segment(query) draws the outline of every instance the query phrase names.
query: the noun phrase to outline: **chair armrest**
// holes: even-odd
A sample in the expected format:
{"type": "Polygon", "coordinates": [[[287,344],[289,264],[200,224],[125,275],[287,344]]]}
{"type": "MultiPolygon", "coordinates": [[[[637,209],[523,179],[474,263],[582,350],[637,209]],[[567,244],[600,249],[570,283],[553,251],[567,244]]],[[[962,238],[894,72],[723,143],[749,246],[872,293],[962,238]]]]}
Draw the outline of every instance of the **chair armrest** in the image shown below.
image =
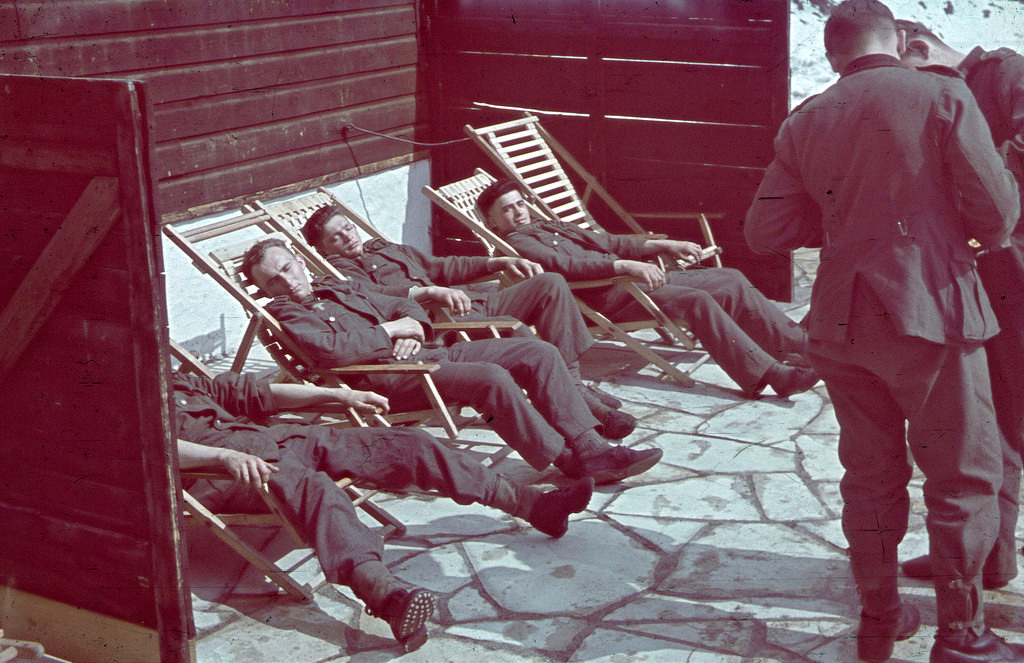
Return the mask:
{"type": "Polygon", "coordinates": [[[353,365],[328,369],[330,373],[343,376],[357,374],[429,374],[439,369],[441,365],[434,363],[401,363],[399,364],[375,364],[353,365]]]}
{"type": "Polygon", "coordinates": [[[467,331],[496,329],[500,331],[513,331],[522,327],[522,323],[517,320],[506,320],[493,319],[489,320],[484,320],[441,322],[433,323],[432,326],[435,331],[467,331]]]}
{"type": "Polygon", "coordinates": [[[627,276],[617,276],[608,278],[582,281],[572,281],[567,284],[571,290],[592,288],[597,287],[601,287],[629,282],[631,279],[627,276]]]}

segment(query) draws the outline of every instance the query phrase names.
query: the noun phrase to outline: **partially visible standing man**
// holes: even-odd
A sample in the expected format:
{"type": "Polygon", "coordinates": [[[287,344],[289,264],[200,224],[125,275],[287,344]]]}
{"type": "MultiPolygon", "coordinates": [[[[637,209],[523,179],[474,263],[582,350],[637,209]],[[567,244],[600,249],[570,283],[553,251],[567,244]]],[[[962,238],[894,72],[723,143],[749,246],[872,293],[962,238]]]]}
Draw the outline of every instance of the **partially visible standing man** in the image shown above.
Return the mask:
{"type": "MultiPolygon", "coordinates": [[[[980,254],[977,258],[978,271],[1002,331],[985,344],[996,416],[1003,438],[1003,482],[999,493],[1000,521],[999,537],[983,567],[983,588],[990,589],[1003,587],[1018,574],[1015,533],[1019,510],[1019,496],[1024,446],[1024,228],[1019,221],[1012,234],[1010,246],[980,254]]],[[[1005,47],[988,52],[977,46],[966,55],[950,47],[923,24],[898,19],[897,28],[905,33],[904,65],[926,70],[944,67],[961,75],[974,96],[988,124],[994,142],[1024,194],[1024,57],[1005,47]]],[[[932,574],[930,557],[924,556],[905,562],[901,567],[909,577],[928,578],[932,574]]]]}
{"type": "Polygon", "coordinates": [[[826,54],[840,81],[790,114],[775,140],[775,155],[746,217],[745,237],[755,251],[787,250],[802,246],[823,246],[809,313],[809,359],[826,383],[840,426],[839,454],[845,470],[841,485],[844,529],[861,604],[858,651],[861,659],[879,663],[891,657],[894,641],[910,637],[920,624],[917,609],[901,602],[897,587],[897,547],[906,531],[909,508],[907,445],[926,477],[924,492],[939,625],[930,662],[1024,661],[1024,646],[1008,644],[985,627],[980,570],[996,539],[998,520],[997,494],[1002,478],[1001,452],[982,343],[999,330],[976,273],[971,237],[988,250],[1003,245],[1020,212],[1017,187],[993,145],[985,121],[965,84],[956,78],[904,69],[897,56],[903,44],[889,9],[877,0],[847,0],[834,9],[825,27],[826,54]]]}

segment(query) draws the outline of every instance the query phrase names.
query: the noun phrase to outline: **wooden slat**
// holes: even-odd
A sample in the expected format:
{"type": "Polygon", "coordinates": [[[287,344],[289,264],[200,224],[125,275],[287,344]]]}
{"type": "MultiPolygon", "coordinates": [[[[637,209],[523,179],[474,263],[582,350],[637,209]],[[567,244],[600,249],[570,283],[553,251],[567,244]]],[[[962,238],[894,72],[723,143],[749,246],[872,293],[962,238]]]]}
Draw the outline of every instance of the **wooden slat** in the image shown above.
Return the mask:
{"type": "MultiPolygon", "coordinates": [[[[284,154],[219,170],[162,181],[159,186],[159,203],[163,210],[186,210],[181,201],[221,201],[227,192],[241,196],[264,192],[291,182],[312,182],[324,176],[331,183],[330,175],[346,169],[400,158],[408,154],[406,146],[374,137],[373,139],[353,139],[348,143],[337,143],[320,146],[314,151],[284,154]]],[[[396,132],[412,137],[414,131],[396,132]]],[[[308,183],[303,188],[311,188],[308,183]]]]}
{"type": "Polygon", "coordinates": [[[238,127],[247,127],[269,121],[279,121],[337,109],[368,104],[378,100],[383,89],[391,96],[409,95],[416,92],[416,73],[414,65],[398,68],[314,81],[301,81],[294,84],[261,90],[257,93],[246,91],[209,98],[165,103],[156,108],[155,116],[154,139],[161,142],[221,132],[238,127]]]}
{"type": "Polygon", "coordinates": [[[121,75],[143,77],[149,84],[154,105],[175,101],[236,93],[241,90],[258,91],[299,81],[314,79],[324,76],[336,76],[415,65],[417,58],[416,37],[404,36],[395,38],[352,45],[344,44],[296,52],[241,58],[228,62],[212,62],[200,68],[188,65],[157,70],[123,71],[121,75]]]}
{"type": "Polygon", "coordinates": [[[224,23],[237,24],[252,21],[335,12],[378,8],[406,4],[405,0],[291,0],[287,2],[208,2],[204,0],[181,0],[176,2],[172,12],[164,0],[90,0],[86,2],[65,1],[55,2],[46,0],[30,1],[18,0],[17,5],[20,38],[27,39],[54,36],[92,34],[103,34],[151,30],[156,26],[167,28],[202,26],[224,23]]]}
{"type": "Polygon", "coordinates": [[[111,67],[126,67],[136,71],[215,62],[299,50],[333,46],[342,43],[368,41],[412,34],[415,23],[415,8],[410,5],[352,12],[281,18],[257,22],[250,19],[242,22],[162,31],[142,30],[138,32],[101,37],[87,33],[56,39],[51,36],[9,45],[4,52],[5,69],[10,73],[34,74],[58,70],[69,76],[87,76],[112,73],[111,67]]]}
{"type": "Polygon", "coordinates": [[[233,166],[268,155],[302,151],[338,142],[341,137],[341,126],[357,117],[362,125],[385,131],[390,128],[408,126],[415,122],[415,110],[411,98],[402,97],[357,109],[323,113],[299,119],[291,119],[194,139],[176,141],[158,146],[156,153],[165,179],[188,173],[194,173],[229,165],[233,166]]]}
{"type": "Polygon", "coordinates": [[[119,215],[118,184],[114,178],[96,178],[91,182],[50,243],[0,315],[0,335],[5,341],[0,351],[0,376],[4,375],[16,361],[55,306],[76,272],[81,268],[119,215]],[[67,246],[77,247],[75,251],[67,252],[67,246]]]}

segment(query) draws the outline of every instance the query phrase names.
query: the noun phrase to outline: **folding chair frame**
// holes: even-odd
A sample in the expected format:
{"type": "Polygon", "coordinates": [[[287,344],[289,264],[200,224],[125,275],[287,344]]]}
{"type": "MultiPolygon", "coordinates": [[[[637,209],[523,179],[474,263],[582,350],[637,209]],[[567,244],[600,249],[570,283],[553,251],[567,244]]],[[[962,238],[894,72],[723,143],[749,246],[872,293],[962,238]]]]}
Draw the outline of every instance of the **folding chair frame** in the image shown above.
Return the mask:
{"type": "MultiPolygon", "coordinates": [[[[583,315],[593,322],[605,335],[613,337],[642,358],[659,368],[664,374],[683,386],[691,386],[695,383],[688,374],[707,361],[708,355],[704,355],[685,372],[629,334],[627,329],[655,328],[663,331],[686,349],[694,348],[693,340],[634,283],[626,277],[617,277],[612,279],[569,283],[570,288],[574,290],[618,284],[627,290],[652,316],[652,320],[635,323],[615,323],[602,313],[595,310],[577,297],[577,302],[583,315]]],[[[485,188],[494,182],[495,178],[482,169],[477,169],[471,177],[435,189],[427,185],[421,190],[429,199],[461,222],[482,242],[490,254],[500,254],[513,257],[521,257],[518,251],[502,238],[486,226],[476,206],[476,199],[485,188]]],[[[540,208],[531,203],[531,213],[540,218],[549,218],[540,208]]]]}
{"type": "MultiPolygon", "coordinates": [[[[286,515],[283,507],[266,485],[262,485],[256,489],[267,508],[267,513],[214,513],[195,498],[186,489],[182,489],[183,509],[186,525],[206,527],[218,538],[263,573],[289,595],[305,603],[312,599],[313,589],[307,584],[301,585],[290,576],[290,572],[307,559],[302,560],[290,569],[285,569],[256,550],[231,529],[232,526],[281,526],[298,547],[309,546],[286,515]]],[[[382,538],[404,535],[406,528],[403,523],[370,499],[380,492],[376,490],[360,491],[350,478],[335,482],[357,506],[382,525],[382,538]]],[[[170,353],[189,371],[212,379],[215,373],[178,343],[170,340],[170,353]]],[[[235,480],[225,469],[182,469],[180,473],[182,479],[235,480]]],[[[367,425],[351,408],[345,408],[353,423],[359,426],[367,425]]]]}

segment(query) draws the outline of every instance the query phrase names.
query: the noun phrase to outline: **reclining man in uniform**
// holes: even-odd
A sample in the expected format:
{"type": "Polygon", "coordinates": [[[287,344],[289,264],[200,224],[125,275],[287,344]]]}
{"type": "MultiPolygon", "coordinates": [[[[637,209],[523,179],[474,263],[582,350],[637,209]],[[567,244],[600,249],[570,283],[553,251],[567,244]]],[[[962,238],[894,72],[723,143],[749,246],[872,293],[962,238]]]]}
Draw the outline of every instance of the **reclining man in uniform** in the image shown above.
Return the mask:
{"type": "MultiPolygon", "coordinates": [[[[648,287],[650,296],[670,317],[684,319],[709,354],[749,397],[754,397],[769,385],[780,398],[811,389],[819,378],[803,359],[806,347],[806,332],[752,286],[741,272],[726,268],[696,269],[666,272],[661,267],[645,260],[663,255],[692,264],[701,258],[700,246],[692,242],[663,239],[648,239],[589,231],[561,221],[533,220],[518,184],[512,178],[495,181],[479,195],[477,205],[490,227],[524,256],[541,264],[545,270],[559,273],[571,280],[594,280],[626,275],[648,287]]],[[[615,285],[578,291],[579,298],[614,321],[640,320],[649,314],[624,288],[615,285]]]]}
{"type": "Polygon", "coordinates": [[[580,382],[578,360],[594,343],[572,294],[561,274],[544,273],[537,263],[519,258],[468,256],[437,257],[423,253],[413,247],[377,239],[362,242],[357,228],[346,216],[341,208],[331,205],[315,210],[302,229],[303,237],[346,277],[370,284],[369,289],[388,295],[413,299],[430,312],[429,304],[444,306],[461,319],[511,317],[526,324],[515,334],[533,336],[526,325],[536,327],[539,337],[558,348],[592,413],[602,424],[602,433],[609,438],[622,439],[634,431],[636,420],[630,414],[617,411],[622,402],[580,382]],[[450,286],[462,285],[502,270],[525,280],[500,290],[480,292],[450,286]]]}
{"type": "Polygon", "coordinates": [[[297,423],[254,424],[281,410],[335,402],[363,411],[387,411],[388,399],[375,393],[341,388],[327,388],[304,384],[267,384],[247,374],[224,373],[213,379],[174,372],[172,382],[180,467],[223,467],[237,480],[225,491],[224,482],[198,481],[187,490],[212,509],[258,510],[263,503],[252,489],[263,483],[280,499],[288,516],[314,548],[328,582],[350,586],[370,613],[388,622],[396,639],[409,651],[426,641],[425,622],[433,612],[435,599],[432,593],[399,580],[381,563],[382,540],[359,520],[350,498],[333,482],[346,477],[363,480],[385,490],[402,490],[413,485],[451,498],[459,504],[480,503],[527,520],[533,527],[557,539],[567,531],[569,515],[585,509],[594,487],[591,478],[580,479],[566,488],[543,492],[537,487],[517,484],[469,457],[446,448],[422,430],[377,428],[336,429],[297,423]]]}
{"type": "MultiPolygon", "coordinates": [[[[394,361],[440,363],[440,368],[431,374],[441,396],[447,401],[469,404],[482,413],[496,433],[538,472],[553,464],[570,478],[593,477],[598,484],[615,482],[645,471],[657,463],[663,453],[659,449],[635,450],[610,444],[596,429],[599,423],[589,411],[556,348],[539,339],[509,338],[461,342],[448,347],[422,347],[433,336],[430,321],[424,310],[413,301],[367,291],[357,282],[341,282],[332,277],[318,277],[311,284],[303,262],[280,239],[268,238],[253,245],[246,252],[240,269],[266,294],[275,298],[265,307],[319,366],[326,367],[394,361]]],[[[410,409],[430,406],[417,378],[404,376],[366,376],[357,385],[387,394],[392,401],[410,409]]]]}

